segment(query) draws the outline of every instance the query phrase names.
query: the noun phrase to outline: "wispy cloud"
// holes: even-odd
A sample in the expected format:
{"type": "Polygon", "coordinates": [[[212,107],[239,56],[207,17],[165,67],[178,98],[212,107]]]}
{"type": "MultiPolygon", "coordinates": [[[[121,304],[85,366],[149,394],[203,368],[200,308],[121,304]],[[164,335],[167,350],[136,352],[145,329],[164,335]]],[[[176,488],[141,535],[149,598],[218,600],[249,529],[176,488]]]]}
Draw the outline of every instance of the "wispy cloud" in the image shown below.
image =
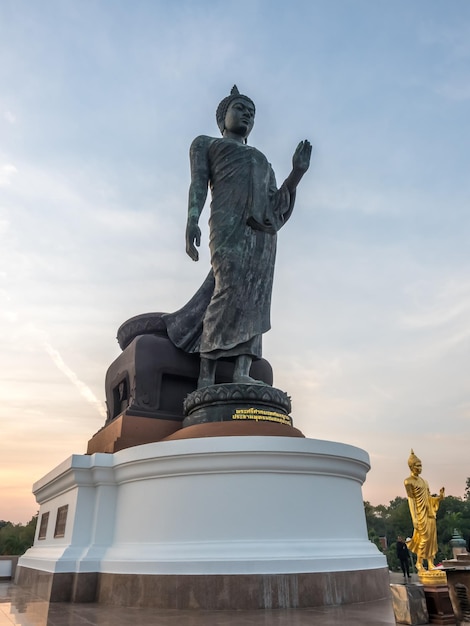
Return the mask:
{"type": "Polygon", "coordinates": [[[18,173],[17,169],[14,165],[10,164],[5,164],[0,166],[0,187],[10,185],[12,177],[18,173]]]}
{"type": "Polygon", "coordinates": [[[16,122],[16,118],[14,114],[11,111],[7,110],[5,112],[4,110],[3,116],[6,121],[11,124],[15,124],[16,122]]]}
{"type": "Polygon", "coordinates": [[[43,347],[49,355],[58,369],[65,375],[78,390],[84,399],[88,401],[98,412],[102,417],[106,418],[106,411],[103,405],[96,397],[89,387],[84,383],[78,377],[64,361],[59,352],[55,349],[47,342],[43,342],[43,347]]]}
{"type": "Polygon", "coordinates": [[[435,328],[467,326],[470,309],[470,283],[466,280],[459,280],[453,277],[449,279],[444,279],[439,283],[436,279],[419,285],[411,285],[406,289],[411,300],[409,304],[414,310],[407,313],[400,313],[399,322],[402,327],[408,329],[431,329],[435,328]]]}
{"type": "Polygon", "coordinates": [[[452,101],[460,102],[470,100],[470,75],[468,76],[449,80],[435,87],[435,92],[440,95],[452,101]]]}
{"type": "Polygon", "coordinates": [[[5,234],[8,230],[10,225],[10,223],[8,219],[0,219],[0,235],[1,235],[5,234]]]}
{"type": "Polygon", "coordinates": [[[436,22],[432,23],[428,22],[421,27],[420,32],[420,39],[423,44],[431,46],[437,46],[445,48],[454,59],[467,59],[470,55],[470,29],[468,20],[462,20],[460,25],[456,26],[443,25],[436,22]]]}
{"type": "Polygon", "coordinates": [[[440,308],[436,307],[430,310],[419,313],[403,314],[400,319],[401,324],[404,328],[413,329],[417,329],[434,328],[439,326],[443,326],[456,319],[469,307],[463,303],[452,307],[445,307],[440,308]]]}
{"type": "MultiPolygon", "coordinates": [[[[308,136],[316,147],[311,169],[301,182],[294,216],[280,236],[272,310],[273,329],[264,342],[265,357],[273,364],[275,384],[292,396],[294,420],[306,435],[358,444],[379,459],[366,485],[377,485],[377,503],[403,491],[400,464],[397,484],[393,457],[407,469],[402,438],[458,421],[458,434],[443,444],[425,440],[428,457],[455,458],[463,468],[468,454],[468,350],[470,299],[468,180],[465,176],[470,144],[463,103],[469,100],[470,13],[463,1],[444,9],[431,1],[426,12],[397,6],[392,12],[383,38],[383,12],[363,7],[340,16],[332,3],[298,2],[298,12],[264,0],[250,3],[250,20],[226,3],[173,3],[163,10],[160,3],[147,3],[138,13],[125,5],[111,16],[96,3],[77,8],[68,2],[50,15],[32,5],[27,24],[21,6],[7,13],[9,29],[0,40],[2,95],[0,103],[0,235],[1,407],[4,422],[18,424],[30,437],[12,436],[0,454],[29,467],[22,489],[29,499],[31,481],[77,450],[103,423],[103,376],[119,352],[114,331],[126,318],[151,310],[173,310],[187,302],[207,274],[209,263],[208,203],[200,219],[203,232],[200,263],[193,264],[183,251],[189,176],[187,148],[197,134],[217,135],[214,110],[234,82],[257,101],[257,122],[250,143],[263,151],[273,164],[279,183],[287,173],[296,141],[308,136]],[[33,464],[28,446],[37,446],[36,431],[46,440],[33,464]]],[[[448,479],[466,482],[458,468],[448,479]]]]}

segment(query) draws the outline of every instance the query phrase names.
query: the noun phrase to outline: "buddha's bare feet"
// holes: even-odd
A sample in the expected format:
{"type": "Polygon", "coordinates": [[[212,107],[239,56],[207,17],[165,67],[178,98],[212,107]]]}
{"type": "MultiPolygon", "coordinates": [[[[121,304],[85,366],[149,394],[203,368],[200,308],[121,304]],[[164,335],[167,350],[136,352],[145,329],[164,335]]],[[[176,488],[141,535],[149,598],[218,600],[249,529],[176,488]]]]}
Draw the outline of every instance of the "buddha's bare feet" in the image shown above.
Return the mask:
{"type": "Polygon", "coordinates": [[[242,375],[236,376],[234,375],[233,379],[233,383],[242,384],[253,384],[262,385],[266,385],[268,384],[263,381],[255,379],[248,375],[242,375]]]}

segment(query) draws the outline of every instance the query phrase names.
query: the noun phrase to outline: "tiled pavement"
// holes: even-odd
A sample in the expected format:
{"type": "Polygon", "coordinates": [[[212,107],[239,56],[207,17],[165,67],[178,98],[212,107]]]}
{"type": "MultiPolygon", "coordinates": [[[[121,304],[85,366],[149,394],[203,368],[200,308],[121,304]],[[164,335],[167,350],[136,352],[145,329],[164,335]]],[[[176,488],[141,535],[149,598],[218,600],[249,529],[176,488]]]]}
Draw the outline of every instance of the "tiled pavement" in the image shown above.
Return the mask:
{"type": "MultiPolygon", "coordinates": [[[[0,586],[0,626],[186,626],[352,626],[395,626],[395,621],[390,603],[386,601],[379,601],[372,603],[351,605],[344,607],[247,611],[218,611],[208,610],[192,611],[145,609],[132,608],[126,609],[95,604],[49,603],[39,599],[8,582],[2,582],[0,586]]],[[[402,582],[402,576],[392,574],[392,582],[402,582]]]]}

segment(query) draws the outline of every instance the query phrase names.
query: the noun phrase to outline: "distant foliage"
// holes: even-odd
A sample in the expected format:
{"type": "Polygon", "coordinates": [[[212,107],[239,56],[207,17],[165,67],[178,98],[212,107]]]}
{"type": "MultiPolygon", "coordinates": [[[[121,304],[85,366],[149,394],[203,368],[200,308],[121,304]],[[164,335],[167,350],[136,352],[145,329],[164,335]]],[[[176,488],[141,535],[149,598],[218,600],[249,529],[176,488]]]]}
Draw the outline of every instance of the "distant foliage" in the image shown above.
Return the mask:
{"type": "MultiPolygon", "coordinates": [[[[397,497],[387,506],[383,505],[373,506],[368,502],[364,502],[365,513],[369,537],[386,556],[389,568],[393,571],[399,571],[400,567],[396,554],[396,539],[400,535],[406,538],[412,536],[413,527],[407,498],[397,497]],[[387,549],[382,549],[383,537],[386,537],[387,549]]],[[[445,559],[452,558],[452,550],[449,543],[455,530],[457,530],[467,542],[470,536],[470,478],[468,478],[465,499],[452,496],[445,497],[440,504],[437,517],[438,552],[436,556],[436,564],[445,559]]]]}
{"type": "Polygon", "coordinates": [[[19,524],[14,524],[10,522],[0,521],[0,555],[22,555],[27,549],[33,545],[34,538],[37,521],[37,514],[25,525],[19,524]]]}

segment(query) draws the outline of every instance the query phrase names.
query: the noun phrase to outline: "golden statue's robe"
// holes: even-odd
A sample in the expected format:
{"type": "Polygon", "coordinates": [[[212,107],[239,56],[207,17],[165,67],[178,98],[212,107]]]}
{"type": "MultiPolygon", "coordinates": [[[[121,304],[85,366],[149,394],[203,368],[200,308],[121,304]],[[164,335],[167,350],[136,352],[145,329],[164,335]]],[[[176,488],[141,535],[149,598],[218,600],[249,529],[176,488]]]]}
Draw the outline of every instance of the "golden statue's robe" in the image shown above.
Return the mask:
{"type": "Polygon", "coordinates": [[[410,550],[417,555],[419,559],[425,559],[432,560],[437,552],[438,548],[437,540],[436,519],[436,514],[439,506],[440,498],[431,496],[428,484],[424,479],[419,476],[410,476],[404,482],[408,498],[409,507],[414,528],[413,536],[407,545],[410,550]]]}

